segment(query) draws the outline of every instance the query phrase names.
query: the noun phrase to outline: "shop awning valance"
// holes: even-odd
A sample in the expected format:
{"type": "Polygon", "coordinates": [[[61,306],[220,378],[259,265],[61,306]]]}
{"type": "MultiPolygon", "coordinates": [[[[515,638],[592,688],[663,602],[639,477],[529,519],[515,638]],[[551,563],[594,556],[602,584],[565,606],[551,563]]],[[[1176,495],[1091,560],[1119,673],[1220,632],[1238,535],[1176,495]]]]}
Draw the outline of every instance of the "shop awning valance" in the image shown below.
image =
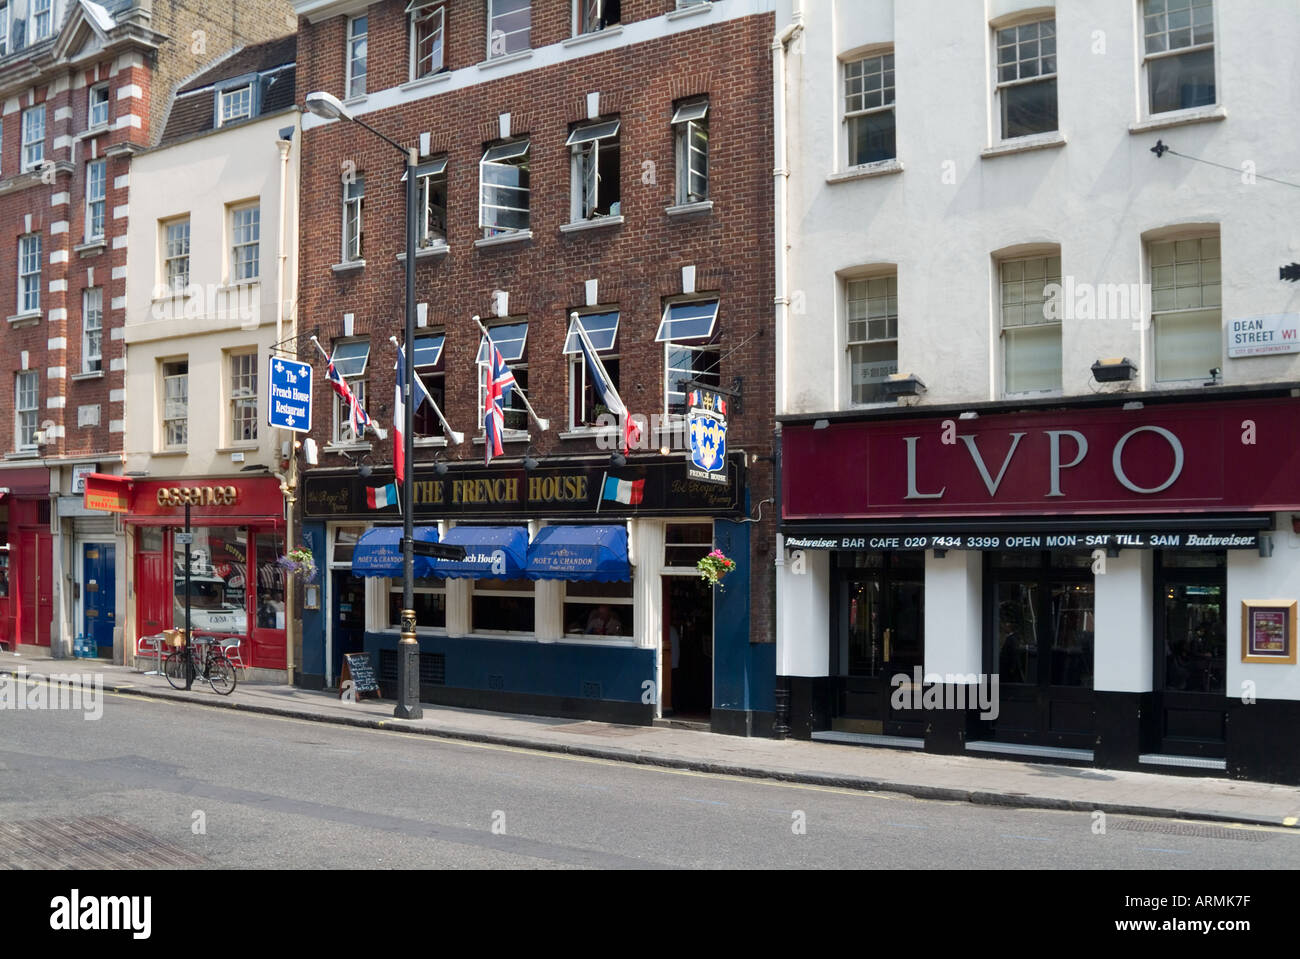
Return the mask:
{"type": "Polygon", "coordinates": [[[439,559],[433,561],[431,575],[448,578],[518,579],[522,577],[528,550],[528,535],[526,527],[504,526],[458,526],[449,530],[443,543],[462,546],[466,549],[466,558],[458,561],[439,559]]]}
{"type": "MultiPolygon", "coordinates": [[[[352,570],[355,575],[367,577],[383,577],[395,578],[403,576],[403,558],[400,543],[403,532],[402,527],[376,527],[366,531],[357,541],[352,556],[352,570]]],[[[434,577],[433,559],[417,555],[413,559],[413,571],[416,578],[434,577]]],[[[417,542],[438,543],[437,527],[423,526],[414,528],[414,537],[417,542]]]]}
{"type": "Polygon", "coordinates": [[[530,579],[552,579],[607,582],[631,580],[631,570],[628,557],[628,540],[626,527],[617,525],[591,525],[587,526],[551,526],[542,529],[528,550],[525,574],[530,579]]]}

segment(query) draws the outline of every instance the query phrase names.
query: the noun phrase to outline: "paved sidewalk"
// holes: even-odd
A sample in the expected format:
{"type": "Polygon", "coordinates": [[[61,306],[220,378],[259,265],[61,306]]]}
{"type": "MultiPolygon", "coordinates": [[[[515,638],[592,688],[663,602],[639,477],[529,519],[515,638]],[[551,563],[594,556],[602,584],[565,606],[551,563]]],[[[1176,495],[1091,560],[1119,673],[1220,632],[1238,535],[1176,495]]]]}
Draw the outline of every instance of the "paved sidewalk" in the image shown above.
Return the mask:
{"type": "Polygon", "coordinates": [[[638,727],[424,705],[424,718],[413,721],[395,720],[392,701],[341,702],[334,693],[308,691],[285,685],[241,683],[231,696],[219,696],[201,684],[189,693],[172,689],[164,678],[93,660],[53,660],[27,651],[19,655],[0,651],[0,673],[15,674],[21,666],[32,675],[89,671],[102,674],[105,690],[310,720],[414,733],[708,772],[867,790],[895,792],[922,798],[1033,808],[1069,809],[1300,828],[1300,788],[1243,781],[1063,766],[804,741],[734,737],[674,728],[638,727]]]}

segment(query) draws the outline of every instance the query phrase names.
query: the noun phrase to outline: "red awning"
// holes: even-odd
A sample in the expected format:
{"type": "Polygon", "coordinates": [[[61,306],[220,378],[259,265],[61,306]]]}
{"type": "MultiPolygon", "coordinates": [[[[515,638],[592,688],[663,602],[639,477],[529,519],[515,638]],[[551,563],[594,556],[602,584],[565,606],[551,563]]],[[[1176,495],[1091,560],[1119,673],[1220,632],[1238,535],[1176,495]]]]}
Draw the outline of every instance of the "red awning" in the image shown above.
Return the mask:
{"type": "Polygon", "coordinates": [[[91,473],[85,479],[84,504],[87,509],[124,513],[129,512],[131,504],[131,495],[134,485],[134,479],[107,474],[91,473]]]}

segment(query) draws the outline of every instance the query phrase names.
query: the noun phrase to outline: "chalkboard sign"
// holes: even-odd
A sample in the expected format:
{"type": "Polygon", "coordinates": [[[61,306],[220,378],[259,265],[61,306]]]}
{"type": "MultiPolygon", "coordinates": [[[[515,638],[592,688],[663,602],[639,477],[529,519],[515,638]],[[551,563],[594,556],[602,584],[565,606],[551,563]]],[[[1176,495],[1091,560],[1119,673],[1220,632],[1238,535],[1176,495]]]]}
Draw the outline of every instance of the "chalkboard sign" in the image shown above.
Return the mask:
{"type": "Polygon", "coordinates": [[[349,688],[354,698],[358,700],[367,695],[380,696],[380,689],[376,675],[368,653],[344,654],[343,668],[340,683],[340,698],[346,698],[349,688]]]}

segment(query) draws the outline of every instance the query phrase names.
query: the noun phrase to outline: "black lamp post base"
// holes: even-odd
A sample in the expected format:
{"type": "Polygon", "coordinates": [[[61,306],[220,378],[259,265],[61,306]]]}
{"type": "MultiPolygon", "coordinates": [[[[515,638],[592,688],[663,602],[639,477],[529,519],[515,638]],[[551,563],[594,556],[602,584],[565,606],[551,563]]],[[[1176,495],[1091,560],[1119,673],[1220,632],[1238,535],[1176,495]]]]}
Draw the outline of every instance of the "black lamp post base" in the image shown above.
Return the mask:
{"type": "Polygon", "coordinates": [[[413,610],[402,610],[403,629],[398,647],[398,702],[394,712],[395,719],[422,719],[423,711],[419,701],[419,649],[415,634],[415,614],[413,610]]]}

